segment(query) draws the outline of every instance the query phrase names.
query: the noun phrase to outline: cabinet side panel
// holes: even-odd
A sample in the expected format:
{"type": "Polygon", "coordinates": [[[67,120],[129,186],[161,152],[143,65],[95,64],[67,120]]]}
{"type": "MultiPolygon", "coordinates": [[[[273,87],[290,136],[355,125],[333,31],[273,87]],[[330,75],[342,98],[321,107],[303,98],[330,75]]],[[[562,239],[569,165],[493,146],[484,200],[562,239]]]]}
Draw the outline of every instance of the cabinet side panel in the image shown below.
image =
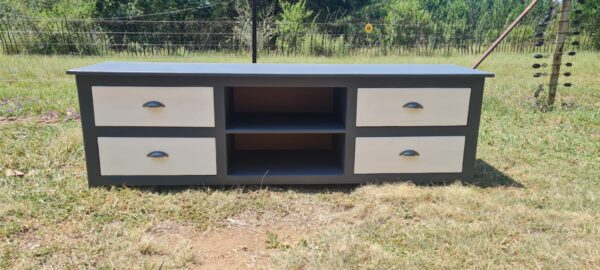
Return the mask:
{"type": "Polygon", "coordinates": [[[76,78],[79,103],[84,146],[89,187],[101,185],[98,150],[98,146],[96,138],[97,136],[95,126],[94,118],[93,101],[91,87],[91,80],[87,77],[79,75],[76,78]]]}
{"type": "Polygon", "coordinates": [[[468,83],[472,90],[471,92],[469,113],[466,134],[466,141],[463,165],[463,172],[462,181],[471,182],[473,181],[477,147],[478,138],[481,114],[484,85],[485,78],[469,78],[464,80],[468,83]]]}

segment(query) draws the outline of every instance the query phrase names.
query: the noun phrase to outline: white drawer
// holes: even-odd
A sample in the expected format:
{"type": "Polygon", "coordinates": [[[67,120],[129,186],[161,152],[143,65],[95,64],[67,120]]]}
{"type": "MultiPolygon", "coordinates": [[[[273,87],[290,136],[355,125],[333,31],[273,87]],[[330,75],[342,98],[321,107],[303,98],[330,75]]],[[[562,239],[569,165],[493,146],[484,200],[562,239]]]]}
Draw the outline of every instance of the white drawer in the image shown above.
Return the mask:
{"type": "Polygon", "coordinates": [[[356,125],[359,126],[463,126],[467,125],[470,96],[471,88],[359,88],[357,95],[357,116],[356,125]]]}
{"type": "Polygon", "coordinates": [[[182,127],[215,127],[213,91],[213,87],[142,87],[120,86],[92,86],[95,126],[159,126],[182,127]]]}
{"type": "Polygon", "coordinates": [[[434,136],[430,137],[360,137],[356,138],[355,158],[354,173],[359,174],[398,173],[453,173],[462,171],[463,157],[465,142],[465,136],[434,136]]]}
{"type": "Polygon", "coordinates": [[[216,146],[214,138],[140,138],[118,137],[98,137],[98,143],[101,175],[216,175],[216,146]],[[169,156],[160,157],[163,153],[169,156]],[[149,156],[151,152],[155,157],[149,156]]]}

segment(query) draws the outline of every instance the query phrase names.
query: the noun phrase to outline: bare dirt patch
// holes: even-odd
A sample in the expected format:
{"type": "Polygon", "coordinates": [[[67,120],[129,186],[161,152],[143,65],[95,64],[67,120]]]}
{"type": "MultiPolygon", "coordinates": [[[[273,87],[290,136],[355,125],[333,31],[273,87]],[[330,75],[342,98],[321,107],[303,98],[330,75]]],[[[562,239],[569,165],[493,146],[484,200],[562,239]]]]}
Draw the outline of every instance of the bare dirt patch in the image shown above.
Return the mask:
{"type": "Polygon", "coordinates": [[[219,226],[210,228],[204,231],[197,230],[191,225],[183,225],[172,222],[163,222],[149,228],[142,237],[142,242],[147,241],[161,244],[156,247],[141,244],[140,252],[144,254],[161,256],[167,253],[177,256],[182,256],[187,261],[186,268],[214,269],[268,269],[271,265],[271,255],[276,252],[296,245],[305,238],[332,221],[337,215],[329,205],[314,205],[306,201],[300,206],[293,206],[294,210],[282,215],[271,212],[262,212],[246,211],[236,216],[224,219],[219,226]]]}
{"type": "MultiPolygon", "coordinates": [[[[316,227],[308,226],[300,226],[296,223],[289,223],[281,219],[268,223],[247,219],[227,218],[228,225],[203,231],[196,230],[192,225],[182,225],[171,222],[163,222],[147,230],[143,236],[138,249],[141,254],[153,257],[160,257],[168,254],[182,257],[187,261],[186,268],[217,269],[268,269],[270,262],[269,255],[280,248],[284,248],[297,243],[305,236],[313,231],[316,227]]],[[[246,217],[253,215],[245,213],[246,217]]]]}
{"type": "Polygon", "coordinates": [[[197,236],[192,244],[199,254],[202,267],[206,269],[267,269],[270,263],[269,255],[273,252],[277,250],[278,246],[284,247],[297,242],[307,233],[293,230],[284,225],[254,227],[250,228],[242,227],[235,227],[221,228],[208,231],[197,236]],[[273,244],[271,242],[274,236],[277,243],[273,244]]]}

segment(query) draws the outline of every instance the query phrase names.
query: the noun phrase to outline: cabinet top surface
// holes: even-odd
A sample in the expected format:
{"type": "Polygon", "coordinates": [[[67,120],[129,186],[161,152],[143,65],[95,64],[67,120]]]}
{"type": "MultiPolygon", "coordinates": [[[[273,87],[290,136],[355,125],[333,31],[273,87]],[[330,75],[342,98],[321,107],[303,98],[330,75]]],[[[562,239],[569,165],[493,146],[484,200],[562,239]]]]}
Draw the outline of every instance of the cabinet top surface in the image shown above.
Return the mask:
{"type": "Polygon", "coordinates": [[[67,74],[96,75],[182,75],[207,76],[220,76],[224,75],[235,76],[352,76],[433,76],[456,77],[494,77],[492,73],[449,64],[272,64],[196,63],[162,63],[140,62],[104,62],[98,64],[67,70],[67,74]]]}

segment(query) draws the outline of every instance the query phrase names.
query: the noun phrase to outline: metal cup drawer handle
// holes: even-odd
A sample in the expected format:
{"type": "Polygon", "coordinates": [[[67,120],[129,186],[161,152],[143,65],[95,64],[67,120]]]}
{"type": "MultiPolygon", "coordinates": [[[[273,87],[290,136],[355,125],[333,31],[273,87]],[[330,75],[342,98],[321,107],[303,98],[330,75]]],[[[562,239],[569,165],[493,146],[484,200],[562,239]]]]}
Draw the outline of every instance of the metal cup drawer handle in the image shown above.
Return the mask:
{"type": "Polygon", "coordinates": [[[415,157],[420,155],[417,151],[409,149],[407,150],[402,151],[399,155],[401,156],[408,157],[415,157]]]}
{"type": "Polygon", "coordinates": [[[416,102],[409,102],[405,104],[404,103],[403,108],[408,109],[422,109],[424,108],[420,103],[416,102]]]}
{"type": "Polygon", "coordinates": [[[147,157],[154,158],[165,158],[169,156],[166,152],[160,151],[153,151],[149,153],[148,152],[147,157]]]}
{"type": "Polygon", "coordinates": [[[164,104],[158,101],[149,101],[141,105],[145,108],[164,108],[165,106],[164,104]]]}

